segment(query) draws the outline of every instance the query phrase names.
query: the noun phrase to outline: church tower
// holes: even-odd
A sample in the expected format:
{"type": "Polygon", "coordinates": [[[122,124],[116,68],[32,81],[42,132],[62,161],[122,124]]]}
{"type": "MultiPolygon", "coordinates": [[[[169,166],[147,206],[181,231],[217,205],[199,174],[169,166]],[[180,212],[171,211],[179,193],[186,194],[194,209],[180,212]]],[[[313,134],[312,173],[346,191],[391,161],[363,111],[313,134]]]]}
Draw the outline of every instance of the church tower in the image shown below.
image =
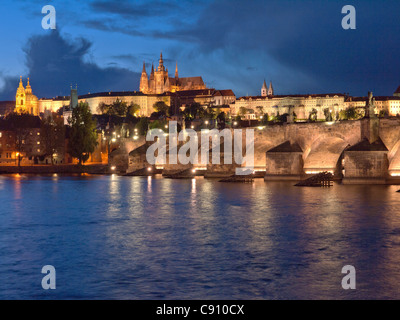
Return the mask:
{"type": "Polygon", "coordinates": [[[145,66],[145,62],[143,62],[143,68],[140,81],[140,87],[139,89],[141,92],[146,94],[149,90],[149,81],[145,66]]]}
{"type": "Polygon", "coordinates": [[[33,96],[31,85],[30,87],[29,77],[27,80],[27,85],[25,91],[26,102],[25,109],[28,113],[33,115],[38,116],[39,114],[38,99],[34,94],[33,96]]]}
{"type": "Polygon", "coordinates": [[[161,71],[165,71],[165,66],[164,68],[163,61],[162,53],[161,51],[160,56],[158,69],[159,73],[161,71]]]}
{"type": "Polygon", "coordinates": [[[178,79],[179,77],[178,73],[178,69],[177,62],[176,62],[175,77],[175,79],[178,79]]]}
{"type": "Polygon", "coordinates": [[[267,89],[268,91],[267,86],[265,81],[264,79],[263,85],[261,89],[261,95],[262,97],[266,97],[267,95],[267,89]]]}
{"type": "Polygon", "coordinates": [[[26,89],[24,88],[22,80],[22,77],[20,77],[19,87],[17,89],[16,95],[16,99],[15,112],[18,113],[28,113],[37,116],[39,115],[39,109],[38,98],[32,93],[32,89],[30,85],[29,78],[28,79],[27,85],[26,89]]]}
{"type": "Polygon", "coordinates": [[[26,95],[22,80],[22,75],[20,78],[19,86],[16,93],[16,101],[15,112],[17,113],[21,113],[25,112],[26,100],[26,95]]]}
{"type": "Polygon", "coordinates": [[[274,90],[272,85],[272,81],[270,81],[270,84],[268,90],[268,96],[273,96],[274,94],[274,90]]]}
{"type": "Polygon", "coordinates": [[[158,70],[154,72],[155,92],[157,94],[161,94],[167,91],[170,91],[168,77],[168,71],[166,71],[165,66],[164,68],[163,61],[162,52],[161,52],[159,61],[159,65],[157,69],[158,70]]]}

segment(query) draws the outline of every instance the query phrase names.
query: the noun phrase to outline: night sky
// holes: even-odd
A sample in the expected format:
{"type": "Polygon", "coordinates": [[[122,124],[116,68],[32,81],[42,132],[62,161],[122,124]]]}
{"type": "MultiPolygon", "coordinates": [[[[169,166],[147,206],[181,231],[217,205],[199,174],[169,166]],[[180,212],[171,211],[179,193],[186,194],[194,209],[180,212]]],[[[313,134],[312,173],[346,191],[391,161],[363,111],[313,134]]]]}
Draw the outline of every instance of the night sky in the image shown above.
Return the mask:
{"type": "Polygon", "coordinates": [[[219,89],[233,89],[236,96],[259,95],[263,80],[273,81],[275,94],[348,93],[355,96],[366,95],[368,91],[373,91],[375,95],[391,95],[400,84],[400,1],[347,1],[231,0],[174,1],[148,0],[139,1],[71,0],[42,1],[36,0],[2,0],[0,4],[0,28],[1,32],[0,59],[0,100],[14,100],[20,75],[30,77],[34,94],[41,98],[69,94],[70,85],[78,84],[78,94],[110,91],[137,90],[144,60],[149,74],[152,61],[158,65],[158,58],[162,50],[165,64],[172,77],[178,60],[180,76],[202,76],[207,86],[219,89]],[[42,30],[42,6],[52,4],[57,10],[57,30],[42,30]],[[355,6],[357,13],[357,30],[345,30],[341,27],[343,6],[349,4],[355,6]]]}

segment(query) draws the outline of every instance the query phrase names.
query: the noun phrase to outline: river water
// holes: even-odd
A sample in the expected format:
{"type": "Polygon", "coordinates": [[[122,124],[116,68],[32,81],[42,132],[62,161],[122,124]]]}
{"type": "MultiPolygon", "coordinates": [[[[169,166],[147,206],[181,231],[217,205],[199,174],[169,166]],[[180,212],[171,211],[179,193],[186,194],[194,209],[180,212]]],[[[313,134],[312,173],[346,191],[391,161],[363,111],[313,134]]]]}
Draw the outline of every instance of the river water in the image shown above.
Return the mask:
{"type": "Polygon", "coordinates": [[[37,176],[9,175],[0,177],[0,299],[400,299],[400,194],[397,186],[351,186],[335,185],[331,188],[299,188],[288,182],[274,183],[257,180],[252,184],[232,184],[198,178],[191,180],[173,180],[160,178],[105,176],[37,176]],[[41,268],[50,264],[56,268],[56,290],[43,290],[41,268]],[[356,270],[356,290],[344,290],[341,285],[344,276],[341,272],[344,265],[353,265],[356,270]]]}

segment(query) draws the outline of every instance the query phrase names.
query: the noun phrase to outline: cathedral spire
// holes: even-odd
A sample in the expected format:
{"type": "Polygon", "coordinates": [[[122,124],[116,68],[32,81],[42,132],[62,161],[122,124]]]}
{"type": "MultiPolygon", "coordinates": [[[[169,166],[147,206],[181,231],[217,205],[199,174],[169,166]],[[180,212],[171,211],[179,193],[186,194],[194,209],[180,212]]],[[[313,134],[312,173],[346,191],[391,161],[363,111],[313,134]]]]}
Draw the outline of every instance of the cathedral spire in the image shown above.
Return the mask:
{"type": "Polygon", "coordinates": [[[160,55],[159,64],[158,71],[165,71],[163,63],[163,60],[162,51],[160,55]]]}
{"type": "Polygon", "coordinates": [[[270,81],[270,84],[268,90],[268,96],[273,96],[274,94],[274,90],[272,85],[272,81],[270,81]]]}
{"type": "Polygon", "coordinates": [[[143,61],[143,68],[142,73],[146,73],[145,61],[144,63],[143,61]]]}
{"type": "Polygon", "coordinates": [[[20,80],[19,85],[20,88],[25,88],[23,87],[22,76],[20,76],[20,80]]]}
{"type": "Polygon", "coordinates": [[[27,94],[32,93],[32,90],[30,84],[30,80],[31,79],[27,78],[27,82],[26,91],[27,94]]]}
{"type": "Polygon", "coordinates": [[[175,78],[179,78],[178,73],[178,66],[176,61],[175,77],[175,78]]]}
{"type": "Polygon", "coordinates": [[[268,92],[267,94],[268,89],[266,83],[264,78],[264,80],[263,85],[261,91],[261,96],[263,97],[267,96],[268,92]]]}

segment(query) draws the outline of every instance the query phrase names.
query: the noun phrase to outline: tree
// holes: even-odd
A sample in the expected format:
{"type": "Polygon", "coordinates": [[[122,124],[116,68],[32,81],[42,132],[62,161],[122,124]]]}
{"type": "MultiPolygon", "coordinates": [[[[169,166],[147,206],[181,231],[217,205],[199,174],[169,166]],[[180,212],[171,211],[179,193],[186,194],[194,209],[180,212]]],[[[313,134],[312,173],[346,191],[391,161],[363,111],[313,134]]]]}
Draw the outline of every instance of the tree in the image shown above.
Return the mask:
{"type": "Polygon", "coordinates": [[[226,116],[225,112],[220,112],[222,113],[219,113],[217,117],[218,129],[221,130],[225,129],[226,121],[226,116]]]}
{"type": "Polygon", "coordinates": [[[166,125],[169,123],[166,121],[160,120],[157,120],[153,121],[153,122],[149,124],[149,129],[159,129],[164,130],[166,125]]]}
{"type": "Polygon", "coordinates": [[[266,113],[262,116],[261,123],[263,125],[267,125],[269,122],[269,117],[268,113],[266,113]]]}
{"type": "Polygon", "coordinates": [[[103,102],[99,103],[99,104],[97,108],[98,113],[103,114],[108,114],[109,109],[109,105],[107,105],[103,102]]]}
{"type": "Polygon", "coordinates": [[[128,112],[128,107],[127,103],[120,100],[116,100],[116,101],[109,105],[104,103],[103,102],[98,105],[97,110],[98,112],[102,114],[106,114],[112,116],[126,117],[126,116],[128,112]]]}
{"type": "MultiPolygon", "coordinates": [[[[185,119],[192,119],[199,118],[203,118],[207,115],[207,111],[198,103],[195,102],[190,105],[185,107],[184,112],[185,119]]],[[[209,110],[213,108],[208,108],[209,110]]]]}
{"type": "Polygon", "coordinates": [[[136,125],[136,129],[138,129],[138,134],[141,135],[146,135],[148,130],[149,125],[149,121],[148,118],[142,117],[136,125]]]}
{"type": "Polygon", "coordinates": [[[90,155],[94,150],[97,145],[96,122],[92,119],[92,115],[90,111],[89,104],[80,102],[77,107],[73,109],[72,113],[72,117],[70,119],[70,124],[71,128],[70,133],[69,148],[69,152],[71,156],[78,159],[80,165],[88,160],[90,155]]]}
{"type": "Polygon", "coordinates": [[[245,116],[243,115],[247,114],[248,110],[244,107],[240,107],[239,110],[239,115],[241,116],[245,116]]]}
{"type": "Polygon", "coordinates": [[[157,101],[153,106],[153,110],[154,108],[155,112],[158,112],[168,116],[170,115],[170,107],[163,101],[157,101]]]}
{"type": "Polygon", "coordinates": [[[330,109],[329,108],[325,108],[324,111],[325,120],[328,121],[333,121],[332,113],[330,109]]]}
{"type": "Polygon", "coordinates": [[[380,110],[378,117],[381,118],[385,118],[389,116],[389,114],[387,110],[385,108],[384,110],[380,110]]]}
{"type": "Polygon", "coordinates": [[[119,100],[117,100],[111,105],[111,109],[109,112],[111,111],[113,115],[116,115],[122,117],[126,117],[128,110],[128,106],[126,102],[123,102],[119,100]]]}
{"type": "Polygon", "coordinates": [[[136,117],[140,111],[140,105],[133,103],[132,103],[128,106],[128,110],[127,114],[132,116],[136,117]]]}
{"type": "Polygon", "coordinates": [[[360,108],[352,107],[352,106],[340,112],[341,118],[343,118],[345,120],[356,120],[360,119],[364,116],[363,113],[365,112],[364,108],[360,108]]]}
{"type": "Polygon", "coordinates": [[[318,111],[314,108],[310,111],[309,116],[309,121],[313,122],[317,121],[317,117],[318,111]]]}
{"type": "Polygon", "coordinates": [[[41,121],[41,134],[42,140],[44,144],[44,156],[50,156],[51,160],[51,164],[54,165],[54,154],[62,152],[64,144],[65,134],[65,128],[63,118],[58,116],[55,112],[53,115],[46,118],[41,121]]]}

